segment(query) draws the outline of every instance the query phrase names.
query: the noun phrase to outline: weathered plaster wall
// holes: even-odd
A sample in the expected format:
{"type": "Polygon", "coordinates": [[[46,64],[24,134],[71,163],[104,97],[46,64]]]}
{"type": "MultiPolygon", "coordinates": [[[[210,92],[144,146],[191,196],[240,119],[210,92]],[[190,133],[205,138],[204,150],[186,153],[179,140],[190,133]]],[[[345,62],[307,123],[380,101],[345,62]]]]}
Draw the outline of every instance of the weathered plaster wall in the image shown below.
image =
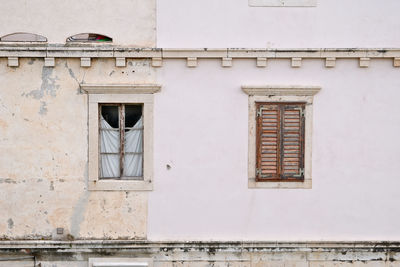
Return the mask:
{"type": "Polygon", "coordinates": [[[208,0],[198,1],[176,0],[157,0],[157,47],[231,47],[290,48],[345,47],[397,47],[400,42],[400,32],[396,29],[400,27],[398,12],[400,8],[400,2],[396,0],[377,1],[373,0],[318,0],[318,7],[248,7],[248,0],[208,0]]]}
{"type": "Polygon", "coordinates": [[[200,60],[197,68],[186,68],[186,60],[165,60],[163,67],[158,70],[158,82],[163,84],[163,91],[156,96],[154,131],[155,172],[154,189],[149,198],[148,239],[153,240],[372,240],[399,240],[400,230],[396,222],[400,220],[400,195],[398,191],[399,178],[398,165],[400,161],[398,134],[400,130],[400,107],[398,103],[400,83],[399,68],[392,68],[392,60],[372,59],[370,68],[359,68],[357,59],[337,60],[336,68],[325,68],[323,60],[303,60],[302,68],[290,68],[290,60],[269,60],[267,68],[257,68],[254,60],[234,60],[232,68],[222,68],[220,60],[200,60]],[[249,189],[247,184],[248,118],[248,97],[239,87],[244,84],[299,85],[320,85],[323,89],[314,97],[313,168],[313,186],[312,190],[249,189]]]}
{"type": "Polygon", "coordinates": [[[57,59],[55,68],[44,67],[44,59],[20,59],[20,67],[16,68],[7,67],[6,59],[0,59],[0,149],[2,153],[0,160],[0,238],[16,238],[21,239],[40,238],[51,238],[58,226],[65,229],[63,238],[142,238],[146,237],[147,197],[146,193],[124,192],[88,192],[87,187],[88,138],[87,95],[80,92],[79,83],[121,82],[126,83],[154,81],[154,73],[148,60],[128,60],[126,68],[116,68],[114,60],[93,59],[91,68],[81,68],[79,59],[57,59]]]}
{"type": "Polygon", "coordinates": [[[114,44],[127,45],[138,47],[154,47],[156,38],[156,16],[155,18],[156,7],[155,0],[115,0],[111,1],[103,0],[90,0],[86,1],[74,0],[65,1],[59,0],[15,0],[13,1],[2,1],[0,11],[0,36],[15,32],[29,32],[39,34],[47,37],[49,43],[65,43],[67,37],[80,33],[86,33],[90,32],[104,34],[113,38],[114,44]]]}

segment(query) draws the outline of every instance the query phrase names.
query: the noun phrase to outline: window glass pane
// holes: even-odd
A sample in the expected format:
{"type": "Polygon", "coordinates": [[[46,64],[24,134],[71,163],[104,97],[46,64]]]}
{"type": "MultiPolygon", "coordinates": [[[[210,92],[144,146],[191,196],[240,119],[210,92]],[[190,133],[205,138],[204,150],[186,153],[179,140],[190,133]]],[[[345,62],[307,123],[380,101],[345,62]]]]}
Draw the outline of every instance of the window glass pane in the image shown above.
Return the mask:
{"type": "Polygon", "coordinates": [[[125,105],[125,127],[134,127],[137,122],[138,122],[142,115],[142,105],[125,105]]]}
{"type": "Polygon", "coordinates": [[[118,113],[119,108],[118,106],[104,105],[102,106],[101,107],[101,114],[102,116],[109,125],[113,128],[119,128],[119,111],[118,113]]]}
{"type": "Polygon", "coordinates": [[[103,178],[119,178],[120,176],[120,161],[119,154],[115,155],[111,154],[101,154],[101,160],[100,177],[103,178]]]}
{"type": "Polygon", "coordinates": [[[116,178],[120,177],[120,143],[119,120],[119,106],[113,105],[101,105],[100,128],[100,170],[100,178],[116,178]]]}
{"type": "Polygon", "coordinates": [[[125,125],[128,129],[125,130],[125,134],[124,143],[125,147],[124,166],[124,172],[123,176],[128,177],[142,177],[143,153],[143,134],[143,130],[142,105],[125,105],[125,125]]]}
{"type": "Polygon", "coordinates": [[[128,177],[142,177],[142,168],[143,154],[126,154],[124,157],[124,172],[123,176],[128,177]]]}
{"type": "Polygon", "coordinates": [[[110,127],[104,119],[102,117],[101,122],[100,139],[100,152],[103,153],[119,153],[120,149],[120,135],[119,130],[116,130],[110,127]]]}

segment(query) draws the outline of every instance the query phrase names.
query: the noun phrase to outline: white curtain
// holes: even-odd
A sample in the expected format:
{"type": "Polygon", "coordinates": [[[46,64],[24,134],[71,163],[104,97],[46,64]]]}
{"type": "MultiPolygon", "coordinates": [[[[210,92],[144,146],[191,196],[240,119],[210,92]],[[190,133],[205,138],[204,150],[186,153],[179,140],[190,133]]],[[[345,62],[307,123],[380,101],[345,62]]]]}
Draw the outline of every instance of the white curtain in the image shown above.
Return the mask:
{"type": "MultiPolygon", "coordinates": [[[[120,177],[120,163],[119,154],[120,138],[119,129],[115,128],[108,124],[106,120],[101,116],[101,128],[107,130],[101,130],[100,133],[101,144],[100,149],[101,153],[118,153],[116,154],[101,154],[101,162],[100,175],[104,178],[116,178],[120,177]]],[[[134,126],[134,127],[125,133],[125,138],[124,142],[125,146],[124,167],[124,171],[123,176],[130,177],[142,177],[143,147],[143,127],[142,116],[134,126]]]]}
{"type": "Polygon", "coordinates": [[[125,147],[124,170],[124,176],[131,177],[142,177],[143,148],[143,127],[142,116],[136,123],[132,129],[125,133],[125,147]],[[133,152],[136,154],[131,154],[126,152],[133,152]]]}
{"type": "Polygon", "coordinates": [[[100,177],[105,178],[113,178],[120,177],[120,163],[119,156],[120,136],[118,128],[114,128],[108,124],[106,120],[101,115],[101,128],[107,130],[100,130],[100,141],[101,139],[100,152],[103,153],[117,153],[115,154],[101,154],[101,160],[100,177]]]}

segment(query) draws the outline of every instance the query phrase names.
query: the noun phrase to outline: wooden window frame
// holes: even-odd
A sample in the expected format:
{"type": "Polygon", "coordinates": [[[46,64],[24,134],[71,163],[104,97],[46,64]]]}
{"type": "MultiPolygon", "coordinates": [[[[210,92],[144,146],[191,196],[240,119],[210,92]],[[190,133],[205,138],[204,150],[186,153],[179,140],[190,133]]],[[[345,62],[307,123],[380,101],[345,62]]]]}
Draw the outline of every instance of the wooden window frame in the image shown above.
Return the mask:
{"type": "Polygon", "coordinates": [[[305,120],[304,113],[306,102],[255,102],[257,112],[256,117],[257,122],[256,137],[256,181],[259,182],[267,181],[290,182],[304,181],[304,150],[305,120]],[[293,106],[300,109],[300,130],[299,167],[299,175],[283,175],[284,154],[283,152],[284,144],[284,130],[283,124],[284,110],[285,106],[293,106]],[[277,172],[276,174],[266,175],[262,175],[261,171],[262,155],[262,146],[261,142],[262,128],[262,117],[260,113],[262,106],[278,106],[278,113],[277,117],[278,121],[277,138],[277,148],[276,152],[277,172]]]}
{"type": "Polygon", "coordinates": [[[312,189],[312,135],[313,129],[313,103],[314,95],[318,93],[322,88],[318,86],[284,85],[243,85],[241,90],[248,95],[248,184],[248,188],[253,189],[312,189]],[[304,116],[304,179],[300,180],[256,180],[257,150],[257,113],[256,102],[275,103],[296,103],[300,104],[305,103],[304,116]]]}
{"type": "MultiPolygon", "coordinates": [[[[98,110],[98,117],[100,122],[101,118],[101,108],[104,106],[117,106],[119,115],[119,128],[118,128],[120,140],[119,149],[119,169],[120,177],[99,177],[99,179],[104,180],[108,179],[110,180],[114,179],[125,180],[143,180],[143,175],[139,177],[137,176],[123,176],[124,170],[124,161],[125,157],[124,157],[126,153],[134,153],[132,152],[125,152],[125,106],[128,105],[141,105],[142,117],[143,115],[143,104],[134,103],[136,104],[128,103],[100,103],[98,110]]],[[[99,172],[100,174],[101,162],[101,155],[106,153],[102,153],[100,147],[100,130],[103,130],[99,122],[99,154],[100,154],[99,159],[99,172]]],[[[142,174],[143,172],[143,166],[144,164],[142,159],[142,174]]],[[[139,153],[142,154],[144,159],[144,151],[139,153]]],[[[144,124],[141,130],[144,132],[144,124]]],[[[116,152],[111,154],[117,154],[116,152]]],[[[143,135],[142,138],[143,140],[143,135]]]]}

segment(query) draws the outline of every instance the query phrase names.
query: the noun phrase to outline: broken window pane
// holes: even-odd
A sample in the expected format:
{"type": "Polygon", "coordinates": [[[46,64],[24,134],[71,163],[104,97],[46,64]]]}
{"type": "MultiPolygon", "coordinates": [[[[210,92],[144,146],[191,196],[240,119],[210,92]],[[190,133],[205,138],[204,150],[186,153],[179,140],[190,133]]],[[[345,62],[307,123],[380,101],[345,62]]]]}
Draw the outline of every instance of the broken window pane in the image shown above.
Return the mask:
{"type": "Polygon", "coordinates": [[[80,33],[82,34],[77,34],[69,37],[67,38],[67,42],[112,42],[112,38],[109,37],[104,35],[93,33],[80,33]]]}

